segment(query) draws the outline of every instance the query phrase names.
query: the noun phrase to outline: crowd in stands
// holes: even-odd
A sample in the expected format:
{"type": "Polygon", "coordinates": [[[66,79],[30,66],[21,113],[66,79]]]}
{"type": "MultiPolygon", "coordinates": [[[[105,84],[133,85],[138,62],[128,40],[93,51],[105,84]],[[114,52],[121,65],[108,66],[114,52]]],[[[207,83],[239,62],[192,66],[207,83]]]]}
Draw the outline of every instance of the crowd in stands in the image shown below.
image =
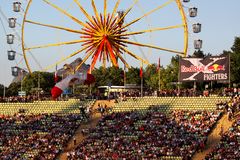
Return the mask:
{"type": "Polygon", "coordinates": [[[3,103],[3,102],[5,103],[9,102],[9,103],[24,102],[33,102],[33,101],[38,99],[38,97],[36,96],[32,96],[28,95],[30,96],[16,96],[4,97],[0,97],[0,102],[3,103]]]}
{"type": "MultiPolygon", "coordinates": [[[[42,96],[44,95],[39,96],[33,95],[30,95],[26,96],[16,96],[4,97],[0,97],[0,103],[20,103],[18,102],[23,103],[29,102],[40,101],[47,101],[52,100],[51,96],[50,95],[42,96]]],[[[66,101],[70,98],[84,100],[86,99],[81,99],[81,97],[75,97],[65,96],[63,97],[59,97],[58,100],[61,101],[66,101]]]]}
{"type": "Polygon", "coordinates": [[[240,119],[237,119],[234,123],[233,125],[227,132],[222,135],[222,138],[220,142],[214,150],[209,154],[205,157],[205,160],[214,160],[218,159],[229,160],[235,160],[240,159],[240,123],[240,119]]]}
{"type": "Polygon", "coordinates": [[[67,115],[49,114],[29,115],[19,114],[19,113],[13,116],[8,116],[0,115],[0,159],[6,160],[33,159],[49,159],[47,160],[55,159],[62,150],[77,129],[81,122],[81,115],[71,114],[67,115]]]}
{"type": "MultiPolygon", "coordinates": [[[[165,97],[185,97],[202,96],[208,96],[211,94],[212,94],[210,90],[206,90],[202,92],[197,90],[193,90],[195,89],[193,88],[189,89],[163,89],[160,91],[145,91],[143,92],[143,96],[148,96],[165,97]]],[[[221,96],[229,96],[240,95],[240,88],[224,88],[220,94],[218,95],[221,96]]],[[[122,97],[120,98],[129,97],[140,97],[141,95],[140,91],[128,91],[121,94],[113,94],[113,92],[111,97],[122,97]]],[[[218,94],[217,92],[216,95],[218,94]]]]}
{"type": "Polygon", "coordinates": [[[221,95],[224,96],[231,96],[240,95],[240,88],[235,88],[237,87],[233,88],[224,88],[221,95]]]}
{"type": "Polygon", "coordinates": [[[224,110],[228,115],[228,119],[230,120],[233,119],[234,115],[240,111],[240,93],[239,95],[237,94],[236,94],[228,101],[218,101],[216,104],[216,109],[220,110],[224,110]]]}
{"type": "Polygon", "coordinates": [[[221,115],[222,111],[185,111],[181,110],[173,111],[167,115],[155,108],[144,112],[138,112],[134,111],[130,112],[113,113],[109,115],[105,115],[99,122],[96,128],[89,131],[89,136],[75,150],[68,153],[68,159],[122,159],[132,157],[136,159],[157,159],[165,156],[175,158],[190,159],[194,153],[201,150],[205,145],[208,133],[221,115]]]}
{"type": "MultiPolygon", "coordinates": [[[[181,90],[175,89],[163,89],[160,91],[149,91],[151,90],[145,91],[143,92],[143,96],[148,96],[169,97],[182,96],[180,97],[184,96],[187,97],[198,96],[202,95],[202,93],[194,91],[194,89],[179,89],[181,90]]],[[[118,95],[122,97],[124,96],[125,97],[140,97],[141,95],[140,91],[127,91],[128,92],[124,92],[122,95],[118,95]]]]}
{"type": "MultiPolygon", "coordinates": [[[[205,92],[206,91],[203,92],[197,91],[192,88],[190,89],[163,89],[160,91],[152,91],[148,90],[143,92],[143,96],[170,97],[174,97],[178,96],[183,97],[204,96],[209,96],[209,91],[205,92]]],[[[27,102],[31,102],[39,100],[43,101],[44,100],[51,100],[51,99],[50,95],[46,96],[42,95],[39,96],[35,95],[30,95],[26,96],[16,96],[4,97],[0,97],[0,103],[3,102],[27,102]]],[[[123,100],[127,98],[128,97],[141,97],[141,94],[139,90],[131,90],[129,91],[120,93],[114,92],[109,93],[108,99],[115,99],[120,98],[123,100]]],[[[229,96],[240,95],[240,88],[224,88],[220,94],[218,95],[223,96],[229,96]]],[[[98,95],[92,94],[92,95],[88,97],[84,97],[80,95],[70,95],[74,97],[72,98],[85,99],[100,99],[102,98],[98,95]]],[[[59,98],[59,100],[66,100],[71,97],[65,96],[59,98]]]]}

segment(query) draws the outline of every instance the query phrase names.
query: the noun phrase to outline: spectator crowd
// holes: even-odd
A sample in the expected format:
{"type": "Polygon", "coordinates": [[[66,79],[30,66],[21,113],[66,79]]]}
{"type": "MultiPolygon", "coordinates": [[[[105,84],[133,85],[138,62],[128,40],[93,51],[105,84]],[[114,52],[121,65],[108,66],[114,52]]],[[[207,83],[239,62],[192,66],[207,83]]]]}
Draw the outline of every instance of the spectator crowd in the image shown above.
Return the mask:
{"type": "Polygon", "coordinates": [[[49,159],[47,160],[55,159],[62,150],[69,140],[73,135],[81,122],[81,115],[73,114],[65,115],[49,114],[29,115],[19,114],[19,113],[13,116],[8,116],[0,115],[0,159],[4,160],[35,159],[40,159],[38,160],[49,159]]]}
{"type": "Polygon", "coordinates": [[[176,110],[166,115],[155,108],[154,109],[150,109],[146,112],[130,112],[114,113],[104,116],[99,122],[96,128],[89,131],[89,137],[74,150],[68,153],[68,159],[122,159],[132,157],[136,159],[156,159],[164,157],[191,159],[194,153],[200,151],[205,145],[208,133],[221,115],[222,111],[190,111],[176,110]]]}
{"type": "Polygon", "coordinates": [[[214,160],[218,159],[229,160],[235,160],[240,159],[240,119],[237,119],[234,123],[232,127],[225,133],[222,136],[222,138],[220,142],[214,150],[209,154],[205,157],[205,160],[214,160]]]}

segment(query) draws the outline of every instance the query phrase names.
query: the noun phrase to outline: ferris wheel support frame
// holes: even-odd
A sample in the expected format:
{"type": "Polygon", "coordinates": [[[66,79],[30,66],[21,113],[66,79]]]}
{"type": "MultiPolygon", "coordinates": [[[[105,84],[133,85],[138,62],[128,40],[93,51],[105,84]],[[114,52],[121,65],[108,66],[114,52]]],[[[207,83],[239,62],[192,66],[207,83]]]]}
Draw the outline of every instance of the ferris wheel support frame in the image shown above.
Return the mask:
{"type": "Polygon", "coordinates": [[[22,32],[21,36],[22,40],[22,49],[24,58],[26,65],[27,68],[30,74],[32,73],[31,69],[26,56],[25,49],[25,44],[23,43],[24,41],[24,33],[25,23],[24,23],[26,19],[27,14],[26,13],[28,12],[30,5],[32,2],[32,0],[29,0],[29,3],[27,5],[23,19],[22,23],[22,27],[21,32],[22,32]]]}
{"type": "Polygon", "coordinates": [[[182,4],[180,0],[176,0],[176,2],[179,8],[180,13],[182,17],[182,21],[184,26],[184,48],[183,53],[184,51],[184,56],[188,55],[187,54],[188,48],[188,33],[189,35],[188,28],[187,20],[182,4]]]}

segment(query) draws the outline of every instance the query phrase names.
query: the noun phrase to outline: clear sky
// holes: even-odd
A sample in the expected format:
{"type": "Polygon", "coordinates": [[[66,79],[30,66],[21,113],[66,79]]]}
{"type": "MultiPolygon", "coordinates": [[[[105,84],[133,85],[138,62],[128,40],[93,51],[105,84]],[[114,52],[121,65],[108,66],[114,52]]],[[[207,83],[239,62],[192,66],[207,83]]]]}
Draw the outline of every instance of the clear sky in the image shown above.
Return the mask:
{"type": "MultiPolygon", "coordinates": [[[[192,54],[194,50],[193,45],[193,39],[203,39],[203,46],[202,50],[206,53],[210,53],[214,55],[220,53],[224,50],[230,50],[236,36],[240,36],[240,23],[239,18],[240,12],[239,8],[240,4],[240,0],[230,0],[226,1],[222,0],[191,0],[190,3],[184,4],[185,6],[186,14],[189,7],[198,7],[198,18],[188,18],[188,26],[198,22],[202,24],[202,32],[198,34],[191,33],[191,29],[190,27],[189,40],[189,45],[188,54],[192,54]]],[[[146,29],[179,24],[181,21],[180,13],[179,15],[176,5],[169,5],[159,12],[148,17],[135,25],[131,26],[130,30],[135,31],[146,29]]],[[[56,12],[52,8],[41,2],[43,0],[33,0],[33,3],[29,11],[28,18],[35,21],[51,24],[56,21],[55,25],[60,25],[64,24],[65,27],[79,29],[79,27],[68,19],[56,12]]],[[[72,35],[68,33],[53,32],[51,29],[43,30],[43,28],[30,25],[27,25],[26,30],[26,45],[31,46],[49,43],[68,41],[77,39],[80,36],[72,35]]],[[[7,60],[7,51],[11,48],[22,54],[21,47],[21,40],[16,40],[15,45],[9,46],[6,42],[6,35],[1,23],[0,21],[0,84],[9,85],[13,77],[11,75],[11,67],[19,63],[24,67],[24,62],[17,58],[17,62],[11,62],[7,60]]],[[[183,36],[176,31],[167,31],[164,33],[152,33],[145,36],[137,36],[130,39],[131,40],[137,39],[138,42],[159,45],[157,46],[173,49],[180,49],[183,45],[183,36]]],[[[62,57],[74,51],[80,47],[75,45],[71,46],[71,48],[67,46],[56,48],[49,48],[38,51],[34,51],[34,55],[40,65],[51,64],[59,60],[59,57],[48,53],[59,53],[60,57],[62,57]]],[[[140,0],[139,4],[129,15],[126,20],[126,23],[142,15],[148,11],[163,3],[167,2],[167,0],[140,0]]],[[[170,58],[175,54],[171,54],[154,50],[142,49],[150,63],[157,63],[158,57],[161,57],[161,64],[165,66],[170,63],[170,58]]],[[[21,23],[22,15],[12,12],[12,4],[13,0],[0,0],[0,8],[6,17],[16,17],[18,22],[21,23]]],[[[53,2],[64,8],[77,17],[82,18],[78,11],[79,11],[77,7],[71,0],[63,1],[64,4],[51,0],[53,2]]],[[[126,0],[122,0],[119,9],[126,10],[133,1],[126,0]]],[[[89,12],[91,15],[93,13],[90,8],[89,1],[87,0],[79,0],[89,12]]],[[[0,16],[4,24],[7,33],[14,33],[15,31],[9,29],[5,20],[5,19],[1,13],[0,16]]],[[[130,46],[131,51],[141,56],[141,50],[135,47],[130,46]]],[[[139,66],[139,63],[133,59],[126,57],[130,64],[134,66],[139,66]]],[[[115,1],[109,0],[109,4],[108,8],[112,11],[113,5],[115,1]]],[[[102,4],[103,0],[96,0],[98,8],[102,8],[102,4]]],[[[19,25],[16,30],[20,35],[22,33],[19,25]]],[[[35,61],[31,58],[30,63],[35,61]]],[[[74,58],[69,60],[68,63],[75,58],[74,58]]],[[[21,1],[26,2],[26,0],[21,1]]]]}

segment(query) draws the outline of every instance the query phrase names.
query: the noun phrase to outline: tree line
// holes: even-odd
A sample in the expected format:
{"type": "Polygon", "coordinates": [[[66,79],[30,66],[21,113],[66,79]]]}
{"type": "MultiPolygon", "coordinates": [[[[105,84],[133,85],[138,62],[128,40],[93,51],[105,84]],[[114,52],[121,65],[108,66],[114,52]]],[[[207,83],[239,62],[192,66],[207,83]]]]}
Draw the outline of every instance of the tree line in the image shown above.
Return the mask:
{"type": "MultiPolygon", "coordinates": [[[[193,87],[193,82],[179,84],[175,82],[178,82],[179,62],[180,56],[173,56],[170,63],[166,67],[160,66],[160,69],[157,63],[152,64],[143,69],[143,85],[145,89],[154,91],[159,89],[159,77],[160,79],[160,85],[161,89],[175,89],[179,87],[182,88],[189,88],[193,87]]],[[[91,86],[91,92],[96,92],[98,86],[107,86],[112,85],[121,86],[125,84],[130,84],[141,85],[140,68],[138,67],[132,67],[126,70],[119,68],[111,67],[105,68],[101,67],[92,71],[92,73],[97,81],[91,86]]],[[[51,89],[55,84],[54,79],[54,73],[44,72],[35,72],[30,75],[28,75],[24,78],[22,82],[12,83],[7,87],[5,89],[6,96],[16,96],[21,89],[27,92],[27,94],[35,94],[40,88],[44,93],[49,94],[51,89]]],[[[231,84],[236,84],[236,86],[240,86],[240,37],[236,37],[230,51],[224,51],[217,55],[230,55],[231,75],[231,84]]],[[[211,53],[207,53],[207,54],[200,50],[193,53],[190,57],[202,58],[207,56],[211,56],[211,53]]],[[[221,84],[214,82],[210,84],[212,89],[219,89],[222,87],[227,87],[229,84],[221,84]]],[[[198,90],[204,90],[206,85],[210,83],[209,82],[202,82],[198,84],[198,90]]],[[[3,96],[4,86],[0,83],[0,96],[3,96]]],[[[89,85],[84,87],[77,87],[80,88],[86,88],[80,91],[89,92],[89,85]]]]}

